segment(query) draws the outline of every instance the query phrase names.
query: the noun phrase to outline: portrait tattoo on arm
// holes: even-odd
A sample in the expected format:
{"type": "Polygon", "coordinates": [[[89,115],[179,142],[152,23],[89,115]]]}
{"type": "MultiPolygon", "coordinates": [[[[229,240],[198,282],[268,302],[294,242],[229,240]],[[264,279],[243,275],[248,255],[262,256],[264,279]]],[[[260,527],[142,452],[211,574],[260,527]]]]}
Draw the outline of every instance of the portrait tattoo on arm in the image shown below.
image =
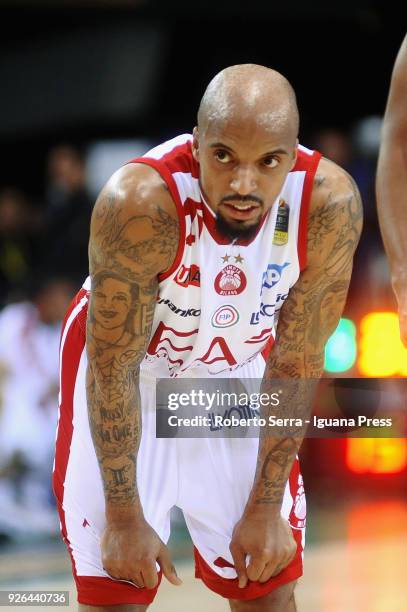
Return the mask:
{"type": "Polygon", "coordinates": [[[90,248],[91,289],[87,325],[87,351],[88,355],[87,384],[88,413],[91,432],[100,467],[107,506],[112,507],[134,506],[138,503],[136,476],[137,455],[141,434],[141,421],[139,379],[139,369],[146,352],[151,332],[158,286],[157,274],[172,265],[178,245],[178,230],[177,221],[158,205],[147,207],[148,212],[137,214],[137,206],[126,206],[120,198],[110,193],[102,196],[96,204],[92,220],[90,248]]]}

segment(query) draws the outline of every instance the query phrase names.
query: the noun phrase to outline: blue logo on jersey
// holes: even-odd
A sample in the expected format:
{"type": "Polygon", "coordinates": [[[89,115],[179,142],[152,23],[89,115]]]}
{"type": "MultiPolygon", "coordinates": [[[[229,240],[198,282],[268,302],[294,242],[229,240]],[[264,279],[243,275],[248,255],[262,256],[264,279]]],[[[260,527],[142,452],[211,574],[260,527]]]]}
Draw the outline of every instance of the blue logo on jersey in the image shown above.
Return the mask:
{"type": "Polygon", "coordinates": [[[282,273],[285,268],[291,264],[289,262],[285,262],[285,263],[281,265],[275,264],[270,264],[267,266],[267,270],[263,273],[262,278],[262,282],[260,294],[262,294],[263,289],[265,288],[269,289],[272,288],[280,281],[282,273]]]}
{"type": "Polygon", "coordinates": [[[260,321],[260,316],[271,317],[277,314],[282,307],[283,303],[288,298],[288,293],[284,294],[278,293],[273,304],[267,304],[261,303],[260,310],[256,312],[252,312],[250,320],[250,325],[257,325],[260,321]]]}

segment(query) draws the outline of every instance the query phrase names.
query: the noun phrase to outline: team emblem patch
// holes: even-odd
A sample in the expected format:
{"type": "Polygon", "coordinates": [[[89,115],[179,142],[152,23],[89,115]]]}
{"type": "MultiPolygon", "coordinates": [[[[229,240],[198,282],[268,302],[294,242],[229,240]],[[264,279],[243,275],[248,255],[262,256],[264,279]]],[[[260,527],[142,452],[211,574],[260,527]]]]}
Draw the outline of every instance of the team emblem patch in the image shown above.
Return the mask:
{"type": "Polygon", "coordinates": [[[231,264],[229,264],[223,268],[216,277],[214,283],[214,288],[218,294],[224,296],[237,295],[243,292],[247,284],[247,280],[243,271],[231,264]]]}
{"type": "Polygon", "coordinates": [[[223,328],[232,326],[238,322],[239,318],[239,314],[237,310],[234,306],[230,305],[224,305],[217,308],[212,317],[211,322],[212,326],[218,328],[223,328]]]}
{"type": "Polygon", "coordinates": [[[289,211],[289,206],[284,199],[280,199],[277,214],[275,229],[273,239],[273,244],[281,246],[288,242],[289,211]]]}

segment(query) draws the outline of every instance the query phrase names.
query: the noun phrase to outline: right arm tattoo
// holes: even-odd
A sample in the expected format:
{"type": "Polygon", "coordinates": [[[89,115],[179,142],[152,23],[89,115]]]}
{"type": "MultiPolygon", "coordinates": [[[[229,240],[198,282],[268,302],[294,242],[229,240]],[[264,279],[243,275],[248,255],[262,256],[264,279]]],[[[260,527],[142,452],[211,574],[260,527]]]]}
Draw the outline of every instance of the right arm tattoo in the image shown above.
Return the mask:
{"type": "Polygon", "coordinates": [[[141,436],[141,421],[139,379],[139,366],[145,355],[151,331],[158,285],[157,274],[171,265],[178,245],[177,221],[160,206],[126,204],[124,200],[110,193],[99,198],[93,215],[89,253],[92,284],[87,325],[87,349],[88,353],[87,392],[89,423],[103,482],[107,509],[139,506],[136,477],[137,454],[141,436]]]}

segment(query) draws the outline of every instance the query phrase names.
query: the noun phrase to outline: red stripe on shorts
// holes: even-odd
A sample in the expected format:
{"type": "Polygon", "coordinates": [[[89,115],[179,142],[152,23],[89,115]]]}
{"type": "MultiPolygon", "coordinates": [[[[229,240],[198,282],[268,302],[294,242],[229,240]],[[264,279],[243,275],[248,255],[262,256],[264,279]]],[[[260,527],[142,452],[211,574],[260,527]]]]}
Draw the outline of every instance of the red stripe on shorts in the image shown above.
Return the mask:
{"type": "MultiPolygon", "coordinates": [[[[206,562],[200,554],[196,547],[194,547],[195,565],[195,577],[200,578],[209,589],[222,596],[229,599],[244,600],[249,600],[258,598],[266,595],[281,586],[287,583],[295,580],[302,576],[303,572],[302,555],[302,531],[297,529],[293,529],[293,535],[297,545],[297,551],[295,556],[288,566],[277,575],[264,583],[256,582],[249,582],[245,588],[239,588],[237,578],[231,579],[224,578],[218,575],[206,562]]],[[[228,562],[219,557],[214,563],[219,566],[231,566],[228,562]]]]}
{"type": "Polygon", "coordinates": [[[53,488],[56,499],[61,525],[61,533],[70,554],[74,576],[76,576],[75,563],[67,533],[65,515],[63,508],[64,486],[70,451],[73,431],[73,400],[76,378],[80,360],[85,344],[85,333],[78,321],[78,317],[87,305],[85,290],[81,290],[73,300],[65,318],[62,329],[61,344],[62,349],[60,362],[61,382],[61,399],[55,455],[55,465],[53,475],[53,488]]]}

